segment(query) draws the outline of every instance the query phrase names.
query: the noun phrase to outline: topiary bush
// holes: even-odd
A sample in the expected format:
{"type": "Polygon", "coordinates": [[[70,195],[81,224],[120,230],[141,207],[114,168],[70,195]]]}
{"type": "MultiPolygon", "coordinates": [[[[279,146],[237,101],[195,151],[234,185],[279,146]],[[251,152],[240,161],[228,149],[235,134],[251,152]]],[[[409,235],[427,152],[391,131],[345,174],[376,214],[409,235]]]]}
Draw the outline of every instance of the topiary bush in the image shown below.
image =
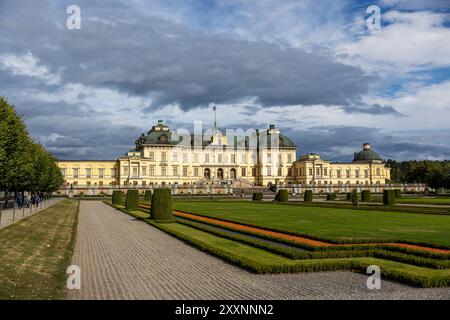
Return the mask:
{"type": "Polygon", "coordinates": [[[361,201],[366,202],[370,202],[371,200],[371,191],[369,190],[362,190],[361,195],[361,201]]]}
{"type": "Polygon", "coordinates": [[[283,190],[279,190],[276,196],[275,200],[279,202],[288,202],[289,195],[287,190],[285,190],[281,189],[283,190]]]}
{"type": "Polygon", "coordinates": [[[306,190],[304,194],[304,201],[307,202],[312,202],[313,200],[313,191],[311,190],[306,190]]]}
{"type": "Polygon", "coordinates": [[[257,192],[253,193],[252,197],[252,201],[261,201],[263,198],[263,193],[261,192],[257,192]]]}
{"type": "Polygon", "coordinates": [[[358,193],[356,189],[353,189],[352,194],[351,192],[351,197],[352,205],[354,206],[358,206],[358,193]]]}
{"type": "Polygon", "coordinates": [[[395,198],[401,198],[402,194],[401,190],[400,189],[396,189],[394,190],[395,192],[395,198]]]}
{"type": "Polygon", "coordinates": [[[395,205],[395,191],[393,190],[384,190],[383,193],[383,204],[386,205],[391,206],[395,205]]]}
{"type": "Polygon", "coordinates": [[[139,191],[137,190],[129,190],[127,191],[126,200],[126,209],[129,210],[134,210],[138,209],[139,205],[139,191]]]}
{"type": "Polygon", "coordinates": [[[329,201],[336,200],[337,196],[337,194],[335,193],[331,193],[327,194],[327,200],[329,201]]]}
{"type": "Polygon", "coordinates": [[[152,197],[152,191],[150,190],[146,190],[144,196],[144,200],[147,201],[151,201],[152,197]]]}
{"type": "Polygon", "coordinates": [[[156,220],[165,221],[169,221],[173,219],[173,213],[172,215],[173,206],[172,193],[170,189],[158,189],[154,190],[151,202],[151,210],[150,208],[151,219],[156,220]]]}
{"type": "Polygon", "coordinates": [[[123,198],[123,192],[121,191],[113,191],[112,198],[112,204],[120,204],[118,205],[122,204],[123,198]]]}

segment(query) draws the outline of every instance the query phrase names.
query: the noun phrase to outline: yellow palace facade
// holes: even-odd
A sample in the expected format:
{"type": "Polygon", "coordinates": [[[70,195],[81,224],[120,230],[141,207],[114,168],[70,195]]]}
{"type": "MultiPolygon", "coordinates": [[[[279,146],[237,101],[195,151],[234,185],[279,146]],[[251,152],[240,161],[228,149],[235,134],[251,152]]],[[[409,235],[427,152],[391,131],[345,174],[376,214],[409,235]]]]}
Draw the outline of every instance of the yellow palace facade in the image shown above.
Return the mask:
{"type": "Polygon", "coordinates": [[[304,187],[337,188],[383,186],[390,180],[390,171],[376,152],[372,150],[370,144],[364,144],[363,150],[355,154],[352,162],[344,163],[335,163],[322,159],[316,154],[307,154],[296,160],[297,147],[291,139],[281,134],[280,130],[271,124],[267,130],[256,131],[244,139],[230,138],[215,127],[210,135],[201,137],[198,142],[194,136],[179,136],[160,120],[146,134],[142,134],[135,142],[135,148],[115,160],[62,160],[57,163],[64,177],[64,190],[85,189],[109,190],[117,188],[154,188],[168,186],[189,187],[193,185],[231,185],[237,188],[247,188],[255,186],[304,187]],[[180,143],[183,139],[189,142],[180,143]]]}

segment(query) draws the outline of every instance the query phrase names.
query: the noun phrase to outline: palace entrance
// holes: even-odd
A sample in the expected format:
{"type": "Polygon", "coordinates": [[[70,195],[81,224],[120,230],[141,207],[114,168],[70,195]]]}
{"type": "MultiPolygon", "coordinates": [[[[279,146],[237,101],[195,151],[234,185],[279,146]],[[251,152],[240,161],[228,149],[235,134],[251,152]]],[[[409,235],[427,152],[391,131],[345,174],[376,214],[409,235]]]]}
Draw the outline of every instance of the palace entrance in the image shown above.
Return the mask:
{"type": "Polygon", "coordinates": [[[209,168],[205,168],[204,171],[204,179],[210,179],[211,177],[211,172],[209,168]]]}
{"type": "Polygon", "coordinates": [[[224,176],[222,167],[221,169],[220,167],[217,171],[217,179],[222,180],[223,180],[224,176]]]}

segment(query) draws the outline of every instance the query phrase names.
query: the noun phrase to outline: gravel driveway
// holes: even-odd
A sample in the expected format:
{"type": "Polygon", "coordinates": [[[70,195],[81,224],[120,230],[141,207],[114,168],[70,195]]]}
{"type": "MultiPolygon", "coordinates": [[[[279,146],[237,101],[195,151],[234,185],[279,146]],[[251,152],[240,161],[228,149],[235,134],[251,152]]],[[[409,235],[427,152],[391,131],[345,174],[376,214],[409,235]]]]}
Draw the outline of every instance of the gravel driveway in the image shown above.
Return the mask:
{"type": "Polygon", "coordinates": [[[75,252],[71,262],[81,268],[81,289],[68,291],[68,299],[450,299],[450,288],[420,289],[388,281],[383,281],[381,290],[369,290],[365,287],[367,276],[348,272],[307,273],[263,275],[253,274],[200,251],[150,226],[104,204],[96,201],[81,201],[78,230],[75,252]]]}

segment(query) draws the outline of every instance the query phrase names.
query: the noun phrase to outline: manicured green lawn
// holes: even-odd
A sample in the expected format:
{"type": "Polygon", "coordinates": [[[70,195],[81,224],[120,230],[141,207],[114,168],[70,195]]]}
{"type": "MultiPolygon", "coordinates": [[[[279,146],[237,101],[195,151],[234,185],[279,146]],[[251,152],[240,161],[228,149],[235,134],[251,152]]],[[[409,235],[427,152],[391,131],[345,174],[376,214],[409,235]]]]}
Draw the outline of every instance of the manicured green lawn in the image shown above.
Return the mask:
{"type": "Polygon", "coordinates": [[[76,227],[78,211],[78,201],[64,200],[47,209],[33,215],[5,228],[0,230],[0,299],[64,299],[67,278],[66,271],[71,259],[76,233],[76,227]]]}
{"type": "Polygon", "coordinates": [[[177,201],[173,204],[175,209],[246,223],[297,233],[307,234],[318,238],[342,241],[356,240],[360,241],[381,240],[385,241],[401,240],[450,246],[450,216],[378,211],[371,211],[301,206],[268,204],[248,202],[202,201],[189,202],[185,201],[177,201]]]}
{"type": "Polygon", "coordinates": [[[343,270],[356,270],[364,272],[369,265],[377,265],[382,269],[383,278],[403,281],[415,285],[427,287],[446,286],[450,285],[450,270],[446,269],[440,270],[414,266],[408,264],[374,258],[356,258],[322,259],[293,260],[264,250],[235,241],[216,236],[178,223],[168,223],[162,224],[150,222],[154,226],[193,245],[202,250],[218,256],[231,262],[259,273],[300,272],[328,271],[343,270]]]}
{"type": "Polygon", "coordinates": [[[418,197],[403,197],[405,198],[396,199],[396,202],[399,203],[421,204],[426,204],[445,205],[450,205],[450,197],[436,197],[432,198],[418,197]]]}

